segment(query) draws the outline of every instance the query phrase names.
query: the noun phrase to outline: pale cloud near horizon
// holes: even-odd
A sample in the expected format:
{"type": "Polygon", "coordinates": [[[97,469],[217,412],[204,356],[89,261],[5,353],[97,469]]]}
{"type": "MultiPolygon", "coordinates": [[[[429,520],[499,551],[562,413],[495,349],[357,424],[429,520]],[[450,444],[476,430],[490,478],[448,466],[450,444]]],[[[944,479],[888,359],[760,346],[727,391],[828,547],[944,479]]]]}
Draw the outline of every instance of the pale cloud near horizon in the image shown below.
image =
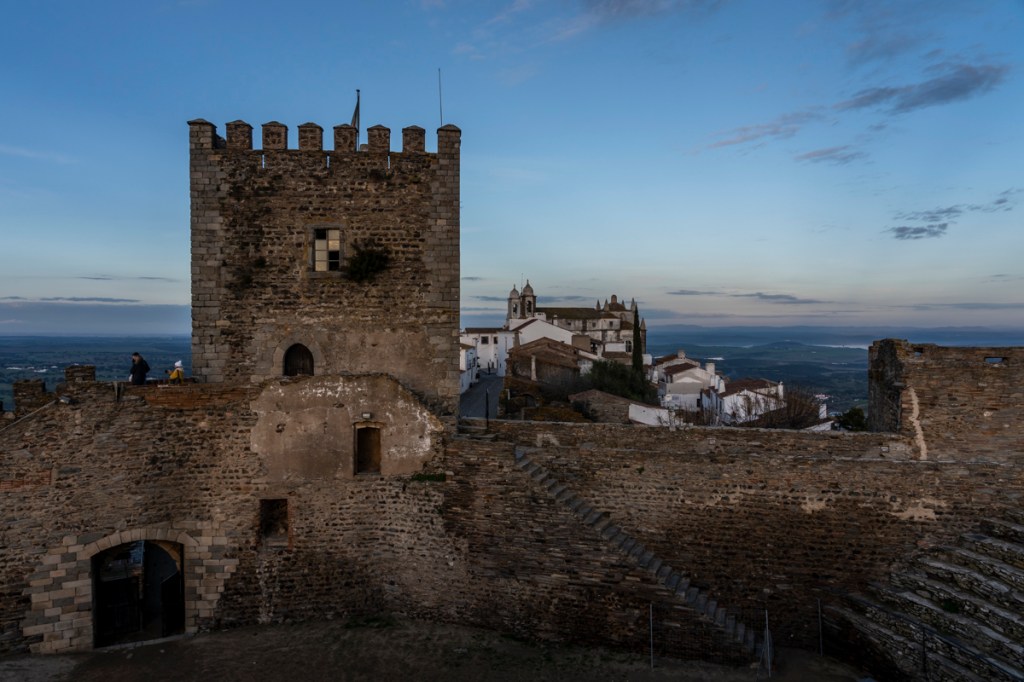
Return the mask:
{"type": "Polygon", "coordinates": [[[733,293],[698,290],[681,289],[674,291],[669,291],[665,294],[677,296],[712,296],[734,298],[747,298],[765,302],[789,305],[822,304],[835,302],[830,301],[802,298],[788,294],[773,294],[762,292],[733,293]]]}
{"type": "Polygon", "coordinates": [[[76,159],[59,153],[42,150],[37,150],[0,144],[0,154],[10,156],[12,156],[67,165],[77,163],[76,159]]]}

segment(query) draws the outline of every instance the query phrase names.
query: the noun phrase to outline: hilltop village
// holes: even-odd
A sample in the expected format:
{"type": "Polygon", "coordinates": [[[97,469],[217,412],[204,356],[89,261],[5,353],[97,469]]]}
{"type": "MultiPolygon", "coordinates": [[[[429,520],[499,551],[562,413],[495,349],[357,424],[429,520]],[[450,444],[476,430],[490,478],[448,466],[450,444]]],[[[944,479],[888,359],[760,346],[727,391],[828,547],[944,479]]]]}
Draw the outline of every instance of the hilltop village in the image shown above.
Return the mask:
{"type": "MultiPolygon", "coordinates": [[[[561,402],[573,405],[582,421],[605,421],[660,426],[694,423],[706,425],[775,425],[788,417],[783,384],[763,379],[744,379],[727,383],[711,361],[702,366],[683,352],[656,358],[647,353],[647,328],[634,299],[627,305],[614,294],[602,304],[598,300],[594,307],[540,307],[532,285],[527,281],[521,293],[514,286],[508,295],[505,324],[497,328],[465,328],[460,335],[460,393],[464,393],[483,375],[505,377],[500,413],[505,417],[546,418],[552,411],[538,408],[544,403],[561,402]],[[638,377],[639,390],[614,393],[586,387],[596,362],[631,367],[638,377]]],[[[802,408],[797,426],[819,430],[831,429],[823,401],[802,408]]],[[[576,419],[564,410],[558,413],[562,419],[576,419]]]]}
{"type": "MultiPolygon", "coordinates": [[[[218,126],[200,118],[189,122],[194,382],[164,387],[97,381],[93,366],[72,367],[52,394],[31,381],[15,385],[15,414],[0,425],[0,543],[0,653],[47,655],[253,624],[398,615],[479,626],[531,640],[605,645],[671,657],[771,667],[780,645],[830,653],[868,667],[879,679],[1012,680],[1024,679],[1024,509],[1024,348],[948,348],[887,338],[870,348],[868,433],[842,433],[684,424],[671,431],[629,423],[458,419],[462,346],[505,348],[505,376],[532,377],[556,371],[563,344],[573,350],[573,365],[643,354],[645,340],[636,309],[613,298],[584,315],[538,306],[531,287],[509,293],[508,330],[460,330],[460,129],[447,124],[436,131],[436,152],[427,152],[423,128],[405,127],[396,152],[388,128],[372,126],[364,149],[351,125],[334,126],[329,150],[316,123],[298,125],[298,149],[289,148],[286,125],[266,122],[258,134],[243,120],[218,126]]],[[[679,358],[648,362],[661,383],[717,386],[715,369],[679,358]]],[[[502,372],[500,352],[477,351],[482,368],[502,372]]]]}

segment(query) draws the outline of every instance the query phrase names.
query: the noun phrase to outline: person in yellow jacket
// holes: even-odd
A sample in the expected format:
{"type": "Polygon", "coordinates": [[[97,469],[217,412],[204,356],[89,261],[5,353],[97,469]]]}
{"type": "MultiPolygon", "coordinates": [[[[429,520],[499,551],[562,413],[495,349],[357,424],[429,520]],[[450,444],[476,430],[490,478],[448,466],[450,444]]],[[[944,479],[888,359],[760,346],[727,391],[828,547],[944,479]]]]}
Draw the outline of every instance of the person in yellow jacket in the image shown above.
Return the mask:
{"type": "Polygon", "coordinates": [[[168,375],[168,383],[177,384],[183,383],[184,379],[184,375],[183,364],[181,360],[175,362],[173,370],[164,370],[168,375]]]}

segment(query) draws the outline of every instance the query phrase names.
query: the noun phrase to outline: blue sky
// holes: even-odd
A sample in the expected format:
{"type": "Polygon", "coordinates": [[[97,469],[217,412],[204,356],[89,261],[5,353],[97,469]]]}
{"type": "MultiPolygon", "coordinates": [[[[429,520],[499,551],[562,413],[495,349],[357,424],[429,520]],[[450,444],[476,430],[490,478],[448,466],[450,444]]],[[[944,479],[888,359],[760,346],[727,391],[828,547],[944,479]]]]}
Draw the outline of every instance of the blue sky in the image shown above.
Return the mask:
{"type": "Polygon", "coordinates": [[[1024,1],[779,0],[559,0],[284,3],[155,0],[148,2],[18,2],[7,8],[0,30],[4,106],[0,108],[0,335],[36,332],[184,333],[188,331],[189,263],[186,120],[202,117],[214,123],[282,121],[294,142],[298,125],[309,120],[328,128],[351,118],[355,88],[362,89],[362,125],[423,126],[431,149],[439,121],[437,69],[442,69],[444,122],[462,127],[463,324],[499,322],[508,290],[528,277],[544,303],[590,305],[611,295],[637,299],[650,325],[867,325],[1024,327],[1024,39],[1024,1]]]}

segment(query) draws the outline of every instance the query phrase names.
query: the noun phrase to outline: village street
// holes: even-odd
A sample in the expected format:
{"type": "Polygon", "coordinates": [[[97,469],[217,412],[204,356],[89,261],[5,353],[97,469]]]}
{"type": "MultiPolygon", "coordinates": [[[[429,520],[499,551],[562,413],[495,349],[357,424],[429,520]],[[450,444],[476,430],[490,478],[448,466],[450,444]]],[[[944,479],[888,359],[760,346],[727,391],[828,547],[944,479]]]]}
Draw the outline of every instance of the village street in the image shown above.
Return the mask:
{"type": "Polygon", "coordinates": [[[481,372],[479,381],[468,389],[460,398],[459,417],[485,418],[485,408],[489,408],[489,418],[497,418],[497,406],[500,399],[503,382],[503,378],[496,375],[481,372]]]}

